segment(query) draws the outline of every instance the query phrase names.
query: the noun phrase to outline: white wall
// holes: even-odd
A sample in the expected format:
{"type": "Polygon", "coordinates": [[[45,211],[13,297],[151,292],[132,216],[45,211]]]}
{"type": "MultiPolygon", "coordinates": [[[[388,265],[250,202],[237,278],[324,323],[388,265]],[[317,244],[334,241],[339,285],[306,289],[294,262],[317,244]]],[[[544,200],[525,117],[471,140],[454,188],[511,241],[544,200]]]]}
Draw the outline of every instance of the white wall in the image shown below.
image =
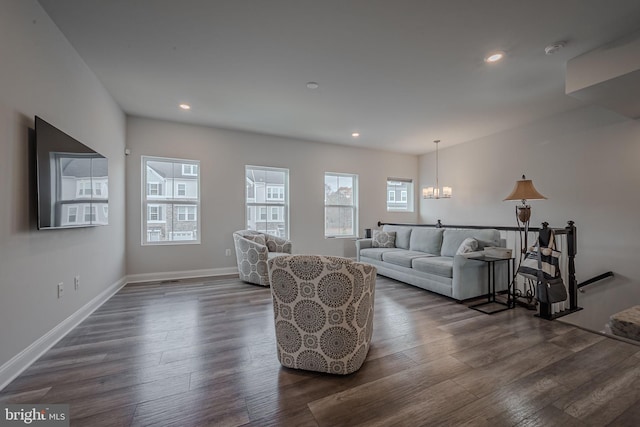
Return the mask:
{"type": "Polygon", "coordinates": [[[354,239],[325,239],[323,226],[324,216],[324,171],[359,174],[360,207],[359,224],[361,236],[366,228],[373,228],[379,220],[394,222],[417,222],[417,213],[386,213],[386,177],[402,177],[418,179],[417,156],[398,154],[336,145],[288,139],[251,133],[203,127],[132,117],[127,119],[127,143],[132,152],[127,158],[127,237],[128,273],[135,276],[154,273],[233,268],[236,264],[235,257],[225,257],[225,248],[233,248],[232,232],[244,228],[245,209],[244,200],[245,183],[244,176],[245,165],[267,166],[288,168],[290,175],[290,235],[295,253],[315,253],[348,256],[355,256],[354,239]],[[160,156],[200,160],[202,209],[201,213],[202,243],[198,245],[160,246],[141,246],[141,224],[140,209],[141,175],[140,168],[142,155],[160,156]]]}
{"type": "MultiPolygon", "coordinates": [[[[614,271],[615,279],[590,286],[585,294],[579,294],[579,303],[585,310],[564,318],[600,331],[611,313],[640,303],[640,226],[638,222],[640,205],[640,123],[596,107],[587,107],[526,126],[441,150],[439,154],[439,184],[452,186],[454,197],[448,200],[421,200],[420,221],[433,224],[439,218],[444,224],[483,225],[515,225],[515,202],[502,202],[521,175],[525,174],[548,200],[532,201],[532,227],[546,220],[554,227],[564,227],[567,220],[574,220],[577,227],[578,243],[576,265],[578,283],[609,270],[614,271]]],[[[435,180],[435,154],[420,156],[420,186],[432,185],[435,180]]]]}
{"type": "Polygon", "coordinates": [[[29,346],[96,296],[125,277],[124,208],[124,157],[125,117],[107,92],[35,0],[2,0],[0,15],[0,197],[2,201],[0,209],[0,388],[9,361],[29,346]],[[33,127],[35,114],[43,118],[106,156],[109,160],[110,226],[86,229],[39,231],[34,228],[35,200],[30,184],[30,175],[33,171],[28,159],[28,128],[33,127]],[[57,298],[56,288],[59,282],[64,282],[65,294],[61,300],[57,298]],[[82,278],[79,291],[73,290],[73,278],[77,273],[82,278]]]}

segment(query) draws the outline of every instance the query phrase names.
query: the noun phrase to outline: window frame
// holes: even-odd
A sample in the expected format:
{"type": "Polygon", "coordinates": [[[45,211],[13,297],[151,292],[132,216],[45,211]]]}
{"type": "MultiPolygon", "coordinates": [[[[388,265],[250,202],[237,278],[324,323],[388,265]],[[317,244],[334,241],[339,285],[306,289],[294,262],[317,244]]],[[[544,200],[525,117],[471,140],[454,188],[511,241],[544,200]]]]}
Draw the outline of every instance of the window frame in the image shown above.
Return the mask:
{"type": "Polygon", "coordinates": [[[78,222],[78,210],[79,212],[78,206],[69,206],[67,210],[67,223],[74,224],[78,222]],[[73,220],[71,219],[73,216],[73,220]]]}
{"type": "Polygon", "coordinates": [[[200,160],[150,156],[141,156],[141,185],[142,189],[141,202],[141,246],[184,245],[201,244],[201,188],[200,164],[200,160]],[[194,198],[191,191],[189,197],[186,196],[187,187],[191,184],[176,181],[184,178],[186,176],[193,177],[196,186],[194,198]],[[155,162],[171,164],[171,173],[160,173],[161,169],[147,166],[148,162],[155,162]],[[193,240],[161,240],[165,239],[173,239],[175,232],[177,237],[191,233],[193,240]],[[179,219],[179,209],[184,206],[189,207],[183,219],[179,219]],[[185,184],[185,196],[179,196],[177,189],[180,184],[185,184]],[[149,219],[151,214],[150,208],[157,209],[158,219],[149,219]],[[183,229],[184,225],[177,225],[186,223],[193,223],[193,229],[183,229]],[[157,194],[151,194],[152,187],[157,194]],[[162,195],[163,188],[168,190],[162,195]],[[153,182],[148,181],[153,175],[153,182]],[[151,240],[156,237],[160,240],[151,240]],[[185,169],[185,165],[191,167],[185,169]],[[194,212],[189,212],[192,208],[194,212]],[[159,178],[160,182],[156,182],[159,178]]]}
{"type": "Polygon", "coordinates": [[[181,174],[185,176],[198,176],[198,165],[192,164],[184,164],[184,162],[181,166],[181,174]]]}
{"type": "Polygon", "coordinates": [[[323,224],[325,238],[357,238],[359,231],[359,189],[358,191],[359,183],[359,176],[356,174],[348,173],[326,172],[325,171],[323,183],[326,189],[327,177],[347,177],[352,178],[353,182],[352,191],[351,204],[331,204],[327,203],[326,191],[325,192],[324,207],[324,226],[323,224]],[[352,212],[352,223],[353,234],[333,234],[327,232],[327,208],[351,208],[352,212]]]}
{"type": "Polygon", "coordinates": [[[407,213],[411,213],[415,211],[415,197],[414,180],[409,178],[388,177],[386,181],[386,189],[387,193],[386,208],[387,212],[407,213]],[[393,199],[388,196],[391,192],[395,193],[393,199]],[[400,191],[400,197],[396,197],[396,191],[400,191]],[[404,204],[406,207],[400,206],[404,204]]]}
{"type": "Polygon", "coordinates": [[[257,229],[257,231],[264,232],[282,238],[288,239],[290,223],[289,212],[289,169],[276,167],[252,165],[245,165],[244,173],[245,185],[245,227],[248,229],[257,229]],[[266,178],[269,172],[282,173],[283,175],[282,183],[278,181],[269,182],[268,178],[264,181],[260,181],[255,178],[256,174],[264,172],[266,178]],[[273,207],[282,208],[277,220],[272,219],[271,215],[273,207]],[[260,200],[262,191],[264,194],[264,200],[260,200]],[[276,229],[268,229],[275,224],[276,229]],[[260,227],[259,223],[263,223],[264,227],[260,227]],[[249,175],[254,175],[252,180],[249,175]],[[261,186],[265,188],[258,188],[261,186]]]}
{"type": "Polygon", "coordinates": [[[187,184],[185,183],[179,182],[177,183],[176,184],[176,196],[179,197],[187,197],[187,184]]]}

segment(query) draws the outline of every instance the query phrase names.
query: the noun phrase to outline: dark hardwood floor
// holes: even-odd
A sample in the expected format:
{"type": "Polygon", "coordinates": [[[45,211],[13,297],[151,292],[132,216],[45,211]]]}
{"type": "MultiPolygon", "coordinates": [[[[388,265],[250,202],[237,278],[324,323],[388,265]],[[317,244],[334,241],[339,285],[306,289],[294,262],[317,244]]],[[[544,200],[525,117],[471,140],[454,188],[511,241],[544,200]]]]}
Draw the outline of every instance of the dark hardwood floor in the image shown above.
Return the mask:
{"type": "Polygon", "coordinates": [[[331,376],[282,368],[276,359],[270,290],[229,279],[127,285],[0,393],[2,403],[69,403],[74,426],[203,426],[357,426],[421,425],[524,426],[640,426],[640,347],[553,321],[540,320],[523,307],[488,316],[443,297],[379,276],[377,280],[373,343],[363,369],[349,376],[331,376]]]}

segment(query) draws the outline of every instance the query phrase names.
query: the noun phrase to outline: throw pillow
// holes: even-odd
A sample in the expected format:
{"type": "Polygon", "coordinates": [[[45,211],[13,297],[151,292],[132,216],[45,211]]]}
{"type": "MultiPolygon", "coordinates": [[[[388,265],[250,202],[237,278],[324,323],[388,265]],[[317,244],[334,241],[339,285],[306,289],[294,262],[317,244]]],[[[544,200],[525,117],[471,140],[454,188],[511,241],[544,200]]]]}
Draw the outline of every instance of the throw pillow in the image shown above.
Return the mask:
{"type": "Polygon", "coordinates": [[[476,239],[472,238],[466,238],[462,243],[458,249],[456,253],[458,255],[466,253],[473,252],[478,248],[478,242],[476,239]]]}
{"type": "Polygon", "coordinates": [[[266,245],[266,243],[265,236],[261,234],[251,234],[249,235],[245,235],[243,236],[245,239],[253,241],[258,244],[262,245],[266,245]]]}
{"type": "Polygon", "coordinates": [[[372,240],[372,247],[389,248],[394,248],[395,246],[396,232],[389,232],[374,230],[372,240]]]}

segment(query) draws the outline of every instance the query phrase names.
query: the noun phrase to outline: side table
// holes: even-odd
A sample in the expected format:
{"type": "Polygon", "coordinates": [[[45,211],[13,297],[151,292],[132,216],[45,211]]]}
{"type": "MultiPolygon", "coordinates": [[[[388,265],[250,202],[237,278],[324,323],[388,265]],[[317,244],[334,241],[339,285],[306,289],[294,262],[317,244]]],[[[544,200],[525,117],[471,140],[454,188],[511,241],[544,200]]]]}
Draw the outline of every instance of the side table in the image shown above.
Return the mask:
{"type": "Polygon", "coordinates": [[[468,258],[487,263],[488,294],[486,301],[469,306],[469,308],[488,314],[492,314],[507,310],[515,307],[515,296],[512,296],[510,280],[514,266],[514,258],[497,258],[484,255],[478,257],[468,258]],[[496,275],[495,268],[496,264],[501,262],[506,262],[508,271],[506,280],[509,282],[507,288],[507,302],[496,300],[496,275]],[[491,311],[487,306],[491,305],[498,305],[505,306],[491,311]]]}

